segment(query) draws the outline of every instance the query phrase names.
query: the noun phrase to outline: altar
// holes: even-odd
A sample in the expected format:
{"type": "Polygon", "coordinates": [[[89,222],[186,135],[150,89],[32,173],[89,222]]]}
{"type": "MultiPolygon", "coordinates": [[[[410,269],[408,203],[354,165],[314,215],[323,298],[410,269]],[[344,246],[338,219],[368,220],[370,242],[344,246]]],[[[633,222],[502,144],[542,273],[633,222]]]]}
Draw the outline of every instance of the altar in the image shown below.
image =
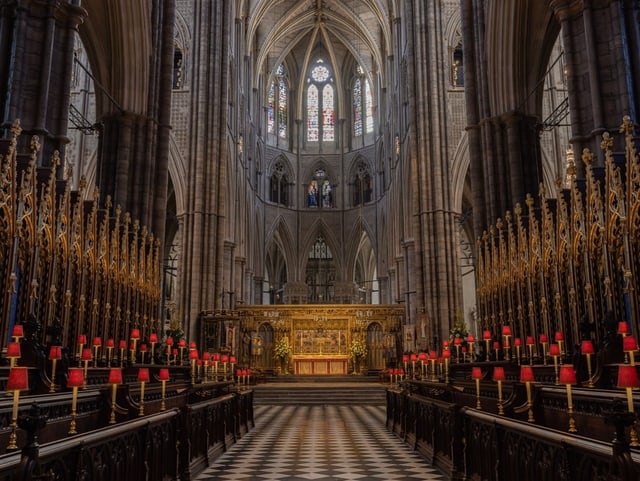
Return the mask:
{"type": "Polygon", "coordinates": [[[348,372],[349,356],[323,356],[319,357],[311,356],[293,356],[294,375],[346,375],[348,372]]]}

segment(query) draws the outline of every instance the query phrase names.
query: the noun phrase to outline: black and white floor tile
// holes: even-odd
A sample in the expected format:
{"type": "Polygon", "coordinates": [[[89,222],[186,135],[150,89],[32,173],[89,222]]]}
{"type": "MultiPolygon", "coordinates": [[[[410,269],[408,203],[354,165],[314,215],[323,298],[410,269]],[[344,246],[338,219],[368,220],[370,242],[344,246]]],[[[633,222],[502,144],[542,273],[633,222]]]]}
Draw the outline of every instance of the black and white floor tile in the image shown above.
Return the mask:
{"type": "Polygon", "coordinates": [[[377,406],[342,406],[338,405],[298,406],[287,405],[283,406],[256,406],[255,413],[256,426],[235,444],[212,465],[197,477],[197,481],[302,481],[306,480],[321,481],[360,480],[365,481],[445,481],[446,478],[385,428],[385,408],[377,406]]]}

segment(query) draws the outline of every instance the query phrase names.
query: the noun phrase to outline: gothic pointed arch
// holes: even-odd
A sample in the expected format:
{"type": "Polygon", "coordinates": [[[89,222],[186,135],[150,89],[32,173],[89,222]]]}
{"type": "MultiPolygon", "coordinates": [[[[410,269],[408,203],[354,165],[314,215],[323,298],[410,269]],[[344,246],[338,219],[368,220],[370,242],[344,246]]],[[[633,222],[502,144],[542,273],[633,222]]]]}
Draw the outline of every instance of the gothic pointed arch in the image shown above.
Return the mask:
{"type": "Polygon", "coordinates": [[[324,209],[336,207],[335,201],[336,197],[334,190],[336,186],[329,163],[321,158],[315,161],[306,172],[302,180],[304,187],[305,198],[303,204],[305,207],[313,209],[324,209]]]}
{"type": "Polygon", "coordinates": [[[373,170],[369,160],[362,156],[358,156],[351,165],[348,180],[350,195],[350,206],[355,207],[369,203],[373,200],[373,170]]]}
{"type": "Polygon", "coordinates": [[[287,206],[291,204],[291,187],[294,182],[294,178],[292,166],[285,155],[280,155],[270,163],[268,174],[269,182],[269,191],[268,198],[270,202],[281,205],[287,206]]]}

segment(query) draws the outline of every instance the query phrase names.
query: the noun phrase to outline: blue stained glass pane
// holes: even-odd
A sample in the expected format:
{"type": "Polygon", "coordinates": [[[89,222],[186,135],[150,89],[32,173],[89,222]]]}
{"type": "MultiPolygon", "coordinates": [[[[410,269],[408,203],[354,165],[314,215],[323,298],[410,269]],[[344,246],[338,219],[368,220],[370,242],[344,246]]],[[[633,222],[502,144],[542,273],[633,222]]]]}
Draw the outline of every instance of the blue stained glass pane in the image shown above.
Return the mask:
{"type": "Polygon", "coordinates": [[[276,84],[272,83],[268,95],[267,120],[267,131],[271,134],[275,132],[275,85],[276,84]]]}
{"type": "Polygon", "coordinates": [[[353,90],[353,102],[354,130],[354,135],[358,136],[362,135],[362,85],[360,79],[356,79],[353,90]]]}
{"type": "Polygon", "coordinates": [[[326,85],[323,89],[323,140],[328,141],[334,141],[334,100],[333,87],[330,85],[326,85]]]}
{"type": "Polygon", "coordinates": [[[319,141],[319,105],[318,90],[316,86],[312,84],[309,87],[307,93],[307,104],[308,114],[307,137],[308,141],[319,141]]]}

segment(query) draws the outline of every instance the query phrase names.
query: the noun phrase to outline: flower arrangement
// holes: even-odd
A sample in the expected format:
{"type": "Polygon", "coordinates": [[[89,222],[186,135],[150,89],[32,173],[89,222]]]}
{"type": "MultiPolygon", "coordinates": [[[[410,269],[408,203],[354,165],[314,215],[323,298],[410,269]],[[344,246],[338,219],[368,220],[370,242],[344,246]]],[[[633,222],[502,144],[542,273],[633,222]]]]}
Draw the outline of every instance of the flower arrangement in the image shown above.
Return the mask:
{"type": "Polygon", "coordinates": [[[350,356],[355,359],[359,359],[365,357],[367,353],[367,348],[365,343],[362,339],[358,338],[354,338],[351,343],[350,348],[350,356]]]}
{"type": "Polygon", "coordinates": [[[468,330],[465,322],[460,312],[457,312],[455,323],[451,330],[449,340],[452,349],[456,338],[460,338],[460,346],[467,346],[466,338],[468,335],[468,330]]]}
{"type": "Polygon", "coordinates": [[[276,343],[274,347],[274,356],[282,360],[287,358],[291,355],[292,351],[291,347],[286,336],[279,339],[276,343]]]}

